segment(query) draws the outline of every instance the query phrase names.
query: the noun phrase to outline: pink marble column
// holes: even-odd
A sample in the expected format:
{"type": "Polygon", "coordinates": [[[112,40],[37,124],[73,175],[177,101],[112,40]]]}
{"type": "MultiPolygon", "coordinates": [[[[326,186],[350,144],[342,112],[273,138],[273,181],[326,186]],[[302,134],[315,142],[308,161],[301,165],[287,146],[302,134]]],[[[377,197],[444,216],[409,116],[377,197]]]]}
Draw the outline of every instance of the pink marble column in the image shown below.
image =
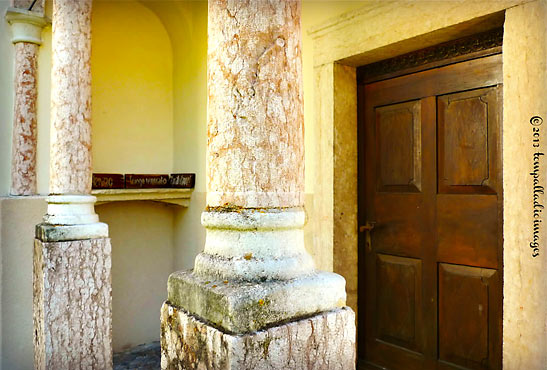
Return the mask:
{"type": "MultiPolygon", "coordinates": [[[[12,40],[15,45],[14,112],[12,150],[11,182],[10,195],[31,195],[36,194],[36,157],[37,125],[36,110],[37,88],[37,55],[41,41],[40,32],[47,23],[42,13],[42,4],[35,4],[36,8],[33,12],[18,8],[9,8],[5,18],[12,25],[13,36],[12,40]]],[[[23,1],[19,1],[14,5],[28,7],[29,4],[23,4],[23,1]]]]}
{"type": "Polygon", "coordinates": [[[40,234],[41,239],[56,240],[60,237],[64,240],[78,240],[88,238],[108,236],[106,225],[98,222],[98,218],[94,211],[95,197],[91,196],[92,159],[91,146],[91,70],[90,66],[91,46],[91,0],[54,0],[53,6],[51,98],[50,175],[49,184],[48,211],[44,218],[45,224],[54,225],[67,225],[68,233],[59,234],[56,228],[41,228],[52,237],[48,237],[44,232],[40,234]]]}
{"type": "Polygon", "coordinates": [[[34,304],[34,351],[35,369],[112,369],[111,245],[106,224],[100,223],[94,211],[95,197],[91,196],[91,74],[90,65],[91,43],[91,10],[92,0],[53,0],[51,104],[50,193],[47,199],[48,209],[42,224],[37,225],[34,249],[34,272],[33,276],[34,304]]]}
{"type": "Polygon", "coordinates": [[[162,369],[197,368],[210,369],[223,368],[247,370],[266,369],[355,369],[355,325],[353,312],[345,306],[345,281],[340,275],[316,270],[312,259],[305,249],[303,228],[306,221],[304,206],[304,160],[300,1],[282,0],[210,0],[208,11],[208,108],[207,207],[200,218],[207,231],[204,250],[196,258],[193,271],[174,272],[168,280],[168,299],[161,311],[162,369]]]}
{"type": "Polygon", "coordinates": [[[50,177],[50,194],[89,194],[91,190],[91,71],[90,67],[91,45],[91,0],[55,0],[53,10],[52,59],[51,122],[50,177]]]}
{"type": "Polygon", "coordinates": [[[12,169],[11,188],[10,193],[13,195],[32,195],[36,193],[36,146],[37,136],[36,111],[37,85],[36,83],[37,65],[36,61],[37,57],[38,45],[30,43],[20,42],[15,45],[15,81],[14,85],[15,93],[13,134],[12,153],[12,169]]]}
{"type": "Polygon", "coordinates": [[[207,200],[209,207],[240,206],[246,208],[299,207],[304,206],[304,151],[300,5],[298,1],[215,1],[209,1],[208,76],[208,189],[207,200]]]}

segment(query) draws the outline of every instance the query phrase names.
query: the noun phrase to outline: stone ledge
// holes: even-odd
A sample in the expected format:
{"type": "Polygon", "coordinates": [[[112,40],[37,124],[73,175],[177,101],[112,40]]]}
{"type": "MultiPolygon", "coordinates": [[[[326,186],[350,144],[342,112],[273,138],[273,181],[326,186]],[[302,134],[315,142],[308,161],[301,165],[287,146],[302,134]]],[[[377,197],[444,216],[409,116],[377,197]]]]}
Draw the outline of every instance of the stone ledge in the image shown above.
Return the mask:
{"type": "Polygon", "coordinates": [[[356,334],[354,313],[350,308],[346,307],[318,314],[314,316],[245,335],[230,335],[204,323],[195,317],[165,302],[161,310],[161,349],[162,353],[161,368],[165,370],[183,369],[270,370],[278,369],[297,370],[305,369],[338,370],[355,369],[355,342],[356,334]]]}
{"type": "Polygon", "coordinates": [[[194,189],[162,188],[152,188],[150,189],[92,189],[91,194],[97,198],[96,205],[107,204],[105,203],[124,201],[151,201],[177,205],[183,207],[189,207],[191,196],[194,189]]]}
{"type": "Polygon", "coordinates": [[[104,238],[108,237],[108,225],[104,223],[98,222],[97,223],[73,225],[53,225],[45,223],[42,223],[35,226],[35,237],[42,242],[49,242],[68,241],[104,238]]]}
{"type": "Polygon", "coordinates": [[[345,306],[346,302],[345,283],[344,278],[337,274],[325,272],[318,272],[289,280],[275,280],[260,282],[252,282],[208,280],[204,277],[196,275],[191,271],[179,271],[170,275],[168,282],[168,301],[175,307],[181,308],[230,333],[247,333],[259,330],[294,318],[307,316],[345,306]]]}

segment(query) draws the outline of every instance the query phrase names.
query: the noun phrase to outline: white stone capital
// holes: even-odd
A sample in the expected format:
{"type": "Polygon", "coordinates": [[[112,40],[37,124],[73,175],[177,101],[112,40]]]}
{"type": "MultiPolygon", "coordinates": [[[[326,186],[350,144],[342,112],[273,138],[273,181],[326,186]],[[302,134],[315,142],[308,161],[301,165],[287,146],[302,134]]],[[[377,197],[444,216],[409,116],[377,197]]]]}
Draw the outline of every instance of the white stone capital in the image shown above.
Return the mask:
{"type": "Polygon", "coordinates": [[[43,28],[51,22],[44,16],[28,10],[11,7],[7,9],[6,16],[6,20],[12,27],[12,43],[24,42],[33,43],[40,45],[42,44],[41,33],[43,28]]]}
{"type": "Polygon", "coordinates": [[[102,238],[108,237],[108,225],[100,222],[98,216],[94,210],[94,205],[96,197],[88,195],[53,195],[46,198],[48,203],[46,215],[43,218],[44,222],[36,226],[36,237],[40,240],[46,242],[79,240],[102,238]]]}

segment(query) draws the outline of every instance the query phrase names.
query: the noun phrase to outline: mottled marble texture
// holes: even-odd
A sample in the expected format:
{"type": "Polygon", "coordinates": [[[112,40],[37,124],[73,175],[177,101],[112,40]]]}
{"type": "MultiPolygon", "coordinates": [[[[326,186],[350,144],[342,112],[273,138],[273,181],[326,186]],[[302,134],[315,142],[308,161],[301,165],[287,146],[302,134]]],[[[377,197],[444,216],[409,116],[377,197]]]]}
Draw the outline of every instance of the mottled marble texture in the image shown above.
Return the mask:
{"type": "Polygon", "coordinates": [[[91,189],[91,73],[90,65],[91,45],[91,0],[53,0],[53,7],[51,100],[51,125],[50,172],[50,194],[88,194],[91,189]]]}
{"type": "MultiPolygon", "coordinates": [[[[23,9],[29,9],[33,2],[33,0],[12,0],[12,5],[15,7],[23,9]]],[[[34,4],[32,8],[33,13],[34,12],[38,12],[43,13],[44,9],[44,0],[37,0],[34,4]]]]}
{"type": "Polygon", "coordinates": [[[101,238],[76,241],[46,243],[35,239],[34,252],[33,285],[35,369],[112,369],[111,263],[111,247],[109,238],[101,238]]]}
{"type": "Polygon", "coordinates": [[[15,49],[14,113],[12,153],[11,184],[10,194],[15,195],[32,195],[36,193],[36,151],[37,129],[36,107],[37,89],[37,57],[38,45],[31,43],[19,42],[14,45],[15,49]]]}
{"type": "Polygon", "coordinates": [[[336,369],[345,370],[355,369],[355,318],[352,310],[347,307],[319,314],[314,316],[246,335],[232,335],[224,333],[206,324],[165,302],[161,311],[161,335],[162,353],[161,368],[165,370],[185,369],[216,370],[241,370],[245,369],[262,370],[286,369],[291,370],[332,370],[336,369]]]}
{"type": "Polygon", "coordinates": [[[227,204],[250,208],[302,206],[304,201],[304,160],[303,109],[300,19],[300,3],[296,1],[267,0],[239,0],[233,1],[215,0],[209,2],[208,43],[208,149],[207,183],[208,189],[207,201],[209,206],[222,206],[227,204]]]}

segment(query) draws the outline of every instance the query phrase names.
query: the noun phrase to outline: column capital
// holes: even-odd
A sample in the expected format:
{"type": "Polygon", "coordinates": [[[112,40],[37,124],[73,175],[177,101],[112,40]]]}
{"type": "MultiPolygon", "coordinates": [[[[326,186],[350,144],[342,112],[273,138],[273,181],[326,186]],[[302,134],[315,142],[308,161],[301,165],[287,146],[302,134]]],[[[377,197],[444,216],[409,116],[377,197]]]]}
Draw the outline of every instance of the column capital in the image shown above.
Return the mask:
{"type": "Polygon", "coordinates": [[[12,27],[12,41],[14,44],[20,42],[34,43],[35,44],[42,45],[41,33],[43,28],[51,23],[49,19],[42,14],[18,8],[11,7],[7,9],[5,19],[12,27]]]}

